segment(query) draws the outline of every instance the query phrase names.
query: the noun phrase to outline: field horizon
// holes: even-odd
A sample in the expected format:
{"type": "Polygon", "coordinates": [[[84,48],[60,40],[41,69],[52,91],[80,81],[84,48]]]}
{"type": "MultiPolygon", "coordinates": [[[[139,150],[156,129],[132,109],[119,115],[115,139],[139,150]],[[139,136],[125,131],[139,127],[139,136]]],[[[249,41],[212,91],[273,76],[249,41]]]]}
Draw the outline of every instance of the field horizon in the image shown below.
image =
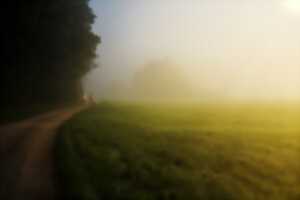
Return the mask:
{"type": "Polygon", "coordinates": [[[229,200],[241,199],[248,200],[256,199],[289,200],[297,200],[300,196],[299,190],[300,182],[300,162],[299,158],[300,148],[300,127],[298,123],[300,114],[300,107],[288,105],[270,105],[218,106],[212,105],[146,104],[111,103],[105,102],[80,113],[73,118],[62,127],[56,143],[56,153],[60,175],[63,181],[67,199],[152,199],[186,199],[229,200]]]}

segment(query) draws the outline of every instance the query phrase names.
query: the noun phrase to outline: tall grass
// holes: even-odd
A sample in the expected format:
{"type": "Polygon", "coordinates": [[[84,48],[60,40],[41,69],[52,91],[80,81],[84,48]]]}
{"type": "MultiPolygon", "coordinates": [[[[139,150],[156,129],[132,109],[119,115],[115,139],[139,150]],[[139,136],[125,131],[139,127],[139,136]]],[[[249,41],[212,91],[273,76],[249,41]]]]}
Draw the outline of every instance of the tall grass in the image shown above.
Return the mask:
{"type": "Polygon", "coordinates": [[[300,107],[293,105],[187,105],[123,104],[103,103],[76,116],[63,126],[57,139],[56,154],[61,179],[67,199],[107,199],[154,200],[158,199],[169,200],[184,199],[231,200],[235,199],[250,200],[254,199],[291,200],[300,200],[300,124],[298,124],[300,115],[300,107]]]}

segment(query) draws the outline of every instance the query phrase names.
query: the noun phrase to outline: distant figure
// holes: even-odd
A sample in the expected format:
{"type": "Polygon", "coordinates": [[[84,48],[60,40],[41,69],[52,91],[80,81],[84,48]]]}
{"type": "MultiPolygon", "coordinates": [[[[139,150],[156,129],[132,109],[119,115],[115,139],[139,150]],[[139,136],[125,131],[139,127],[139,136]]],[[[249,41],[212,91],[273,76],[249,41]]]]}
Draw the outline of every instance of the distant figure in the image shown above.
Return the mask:
{"type": "Polygon", "coordinates": [[[96,105],[96,103],[95,99],[93,95],[89,95],[89,105],[91,106],[96,105]]]}
{"type": "Polygon", "coordinates": [[[89,95],[85,94],[82,96],[82,100],[84,104],[88,106],[92,106],[96,104],[96,103],[95,99],[93,95],[89,95]]]}
{"type": "Polygon", "coordinates": [[[86,94],[85,93],[82,97],[82,100],[83,104],[88,105],[89,103],[89,96],[86,94]]]}

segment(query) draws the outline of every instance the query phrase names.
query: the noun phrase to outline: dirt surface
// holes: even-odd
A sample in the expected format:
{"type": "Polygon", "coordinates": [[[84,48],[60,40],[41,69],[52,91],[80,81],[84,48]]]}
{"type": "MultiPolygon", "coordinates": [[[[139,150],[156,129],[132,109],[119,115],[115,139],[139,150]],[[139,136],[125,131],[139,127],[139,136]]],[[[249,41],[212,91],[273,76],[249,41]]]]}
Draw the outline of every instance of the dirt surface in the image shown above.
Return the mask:
{"type": "Polygon", "coordinates": [[[82,107],[74,107],[66,109],[54,111],[44,114],[16,123],[0,126],[0,199],[11,200],[46,200],[59,199],[59,193],[56,188],[55,179],[55,169],[53,165],[53,144],[58,127],[66,120],[70,118],[74,114],[82,109],[82,107]]]}

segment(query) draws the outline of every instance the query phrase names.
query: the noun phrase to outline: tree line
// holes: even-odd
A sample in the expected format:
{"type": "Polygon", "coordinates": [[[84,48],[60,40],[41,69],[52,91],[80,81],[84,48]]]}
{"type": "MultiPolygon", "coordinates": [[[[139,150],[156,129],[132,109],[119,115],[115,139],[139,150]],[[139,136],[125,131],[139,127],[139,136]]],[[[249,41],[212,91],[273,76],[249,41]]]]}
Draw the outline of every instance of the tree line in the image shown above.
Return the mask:
{"type": "Polygon", "coordinates": [[[92,25],[95,19],[95,16],[88,4],[89,0],[15,0],[13,1],[6,1],[0,6],[2,26],[2,30],[0,34],[1,50],[1,59],[0,78],[2,90],[1,99],[1,106],[23,106],[31,104],[53,104],[78,101],[82,93],[81,82],[81,78],[92,68],[97,46],[100,42],[100,37],[92,32],[92,25]]]}

